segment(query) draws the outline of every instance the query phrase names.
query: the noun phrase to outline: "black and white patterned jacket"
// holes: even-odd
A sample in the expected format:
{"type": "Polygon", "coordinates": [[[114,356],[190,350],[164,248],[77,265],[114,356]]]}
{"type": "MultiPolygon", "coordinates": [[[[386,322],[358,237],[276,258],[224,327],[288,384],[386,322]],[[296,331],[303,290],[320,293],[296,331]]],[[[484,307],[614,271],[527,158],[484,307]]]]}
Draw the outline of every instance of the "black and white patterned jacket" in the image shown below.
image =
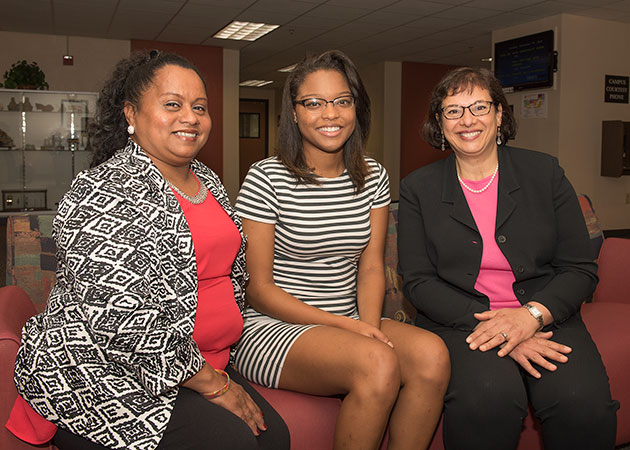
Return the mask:
{"type": "MultiPolygon", "coordinates": [[[[169,421],[179,384],[201,370],[204,360],[192,337],[197,303],[197,282],[196,261],[191,233],[178,202],[157,168],[141,148],[130,140],[127,147],[99,166],[79,174],[62,200],[54,224],[54,234],[58,250],[57,280],[44,312],[30,319],[24,327],[21,346],[16,359],[15,380],[18,391],[37,412],[54,423],[112,449],[151,450],[157,446],[169,421]]],[[[218,177],[203,164],[193,160],[191,169],[228,213],[242,234],[241,247],[232,268],[231,278],[237,303],[242,312],[246,277],[244,252],[245,244],[241,224],[218,177]]]]}

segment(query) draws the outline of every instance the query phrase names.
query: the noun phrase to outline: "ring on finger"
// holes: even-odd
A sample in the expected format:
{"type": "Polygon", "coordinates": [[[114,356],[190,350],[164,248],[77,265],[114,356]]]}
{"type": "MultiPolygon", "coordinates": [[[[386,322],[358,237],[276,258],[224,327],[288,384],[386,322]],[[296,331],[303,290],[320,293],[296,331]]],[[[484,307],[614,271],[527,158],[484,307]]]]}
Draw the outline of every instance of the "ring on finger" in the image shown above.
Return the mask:
{"type": "Polygon", "coordinates": [[[500,336],[501,334],[506,342],[507,341],[509,340],[508,334],[504,332],[500,332],[500,336]]]}

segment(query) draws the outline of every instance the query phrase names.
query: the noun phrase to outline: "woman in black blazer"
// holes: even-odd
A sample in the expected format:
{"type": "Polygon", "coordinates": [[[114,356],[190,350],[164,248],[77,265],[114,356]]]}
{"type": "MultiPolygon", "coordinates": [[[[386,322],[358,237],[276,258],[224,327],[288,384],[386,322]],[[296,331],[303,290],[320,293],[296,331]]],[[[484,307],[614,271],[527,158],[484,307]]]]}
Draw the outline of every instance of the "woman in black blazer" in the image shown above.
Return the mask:
{"type": "Polygon", "coordinates": [[[611,399],[607,376],[598,351],[580,317],[580,304],[591,296],[597,282],[596,265],[591,258],[588,235],[574,190],[553,156],[504,146],[516,134],[516,123],[498,81],[487,69],[458,68],[446,75],[434,89],[423,134],[433,147],[454,150],[449,157],[411,173],[401,184],[399,214],[399,269],[403,278],[405,295],[418,308],[417,325],[439,334],[448,346],[452,362],[451,380],[445,400],[444,442],[447,449],[515,449],[530,402],[542,424],[545,449],[614,449],[618,403],[611,399]]]}

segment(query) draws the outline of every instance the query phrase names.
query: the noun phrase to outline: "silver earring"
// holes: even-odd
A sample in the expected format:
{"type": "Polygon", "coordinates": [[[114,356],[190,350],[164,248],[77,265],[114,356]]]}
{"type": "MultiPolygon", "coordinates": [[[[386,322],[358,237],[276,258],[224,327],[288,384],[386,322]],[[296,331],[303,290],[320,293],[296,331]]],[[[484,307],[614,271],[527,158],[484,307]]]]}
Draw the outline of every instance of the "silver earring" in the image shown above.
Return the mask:
{"type": "Polygon", "coordinates": [[[441,132],[441,151],[444,152],[445,150],[445,140],[443,132],[441,132]]]}
{"type": "Polygon", "coordinates": [[[135,129],[133,125],[129,125],[127,128],[127,131],[129,135],[133,135],[135,133],[135,129]]]}
{"type": "Polygon", "coordinates": [[[499,125],[497,128],[497,135],[496,142],[499,147],[503,142],[502,138],[501,129],[499,125]]]}

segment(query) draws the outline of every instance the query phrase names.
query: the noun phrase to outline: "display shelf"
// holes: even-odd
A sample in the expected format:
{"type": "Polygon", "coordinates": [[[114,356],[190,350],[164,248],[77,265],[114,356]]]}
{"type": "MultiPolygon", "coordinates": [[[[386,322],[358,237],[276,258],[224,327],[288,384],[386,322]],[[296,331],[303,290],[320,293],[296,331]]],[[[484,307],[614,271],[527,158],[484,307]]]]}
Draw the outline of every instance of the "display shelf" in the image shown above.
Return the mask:
{"type": "MultiPolygon", "coordinates": [[[[88,128],[94,116],[98,94],[90,92],[78,92],[0,89],[0,189],[6,191],[44,191],[45,205],[38,204],[38,208],[55,210],[59,201],[70,185],[72,178],[80,171],[88,167],[91,157],[88,141],[88,128]]],[[[5,212],[9,208],[14,211],[17,201],[8,206],[4,201],[0,209],[5,212]]]]}

